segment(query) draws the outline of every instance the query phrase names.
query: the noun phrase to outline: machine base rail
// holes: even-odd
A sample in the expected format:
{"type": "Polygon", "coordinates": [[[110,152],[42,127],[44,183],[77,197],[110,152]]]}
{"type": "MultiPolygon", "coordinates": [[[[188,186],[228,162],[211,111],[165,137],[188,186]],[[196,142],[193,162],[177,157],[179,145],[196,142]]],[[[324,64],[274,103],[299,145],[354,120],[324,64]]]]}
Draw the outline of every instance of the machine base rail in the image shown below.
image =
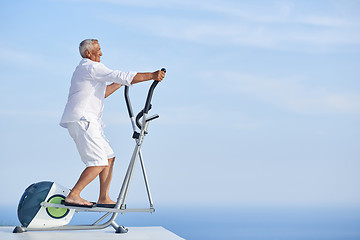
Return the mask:
{"type": "MultiPolygon", "coordinates": [[[[95,227],[91,225],[69,225],[60,227],[44,228],[28,228],[21,226],[16,226],[13,231],[13,233],[23,233],[29,231],[61,231],[80,230],[97,230],[105,228],[109,226],[95,226],[95,227]]],[[[128,229],[123,226],[113,226],[115,230],[115,233],[127,233],[128,231],[128,229]]]]}
{"type": "Polygon", "coordinates": [[[110,212],[114,213],[114,212],[123,214],[129,212],[147,212],[154,213],[156,209],[152,208],[135,208],[121,209],[111,208],[97,207],[87,208],[72,206],[66,206],[62,204],[56,204],[52,203],[42,202],[41,205],[43,207],[49,207],[60,208],[73,209],[77,212],[110,212]]]}

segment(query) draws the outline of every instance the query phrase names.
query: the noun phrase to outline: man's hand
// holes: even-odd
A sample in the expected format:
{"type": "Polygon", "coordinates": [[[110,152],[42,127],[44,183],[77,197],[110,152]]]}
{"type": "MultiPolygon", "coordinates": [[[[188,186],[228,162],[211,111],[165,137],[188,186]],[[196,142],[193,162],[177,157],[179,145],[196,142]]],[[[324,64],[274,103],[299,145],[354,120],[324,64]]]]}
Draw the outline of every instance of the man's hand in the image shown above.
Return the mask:
{"type": "Polygon", "coordinates": [[[152,79],[157,81],[161,81],[163,80],[165,76],[165,72],[160,70],[159,70],[155,72],[153,72],[153,77],[152,79]]]}

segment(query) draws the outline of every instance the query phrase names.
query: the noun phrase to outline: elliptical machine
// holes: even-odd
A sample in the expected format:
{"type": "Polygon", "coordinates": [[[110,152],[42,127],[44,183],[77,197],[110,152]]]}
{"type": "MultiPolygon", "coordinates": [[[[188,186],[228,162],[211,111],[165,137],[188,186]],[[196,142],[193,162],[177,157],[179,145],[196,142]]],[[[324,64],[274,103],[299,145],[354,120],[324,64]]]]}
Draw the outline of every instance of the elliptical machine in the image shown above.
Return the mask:
{"type": "MultiPolygon", "coordinates": [[[[14,228],[13,233],[22,233],[28,231],[48,231],[71,230],[90,230],[103,229],[111,225],[115,230],[116,233],[125,233],[129,230],[123,226],[119,226],[115,221],[119,213],[123,214],[129,212],[147,212],[151,213],[155,212],[141,150],[141,146],[145,136],[148,132],[147,129],[150,122],[160,116],[158,114],[148,117],[148,113],[151,108],[151,101],[154,90],[159,82],[155,80],[149,89],[144,108],[137,114],[135,119],[129,97],[129,87],[125,86],[124,94],[127,108],[133,130],[133,134],[132,138],[135,139],[136,144],[124,178],[123,183],[114,208],[97,207],[96,204],[92,207],[64,206],[63,202],[71,190],[54,182],[46,181],[35,183],[31,185],[26,189],[21,198],[18,207],[18,219],[22,225],[14,228]],[[126,208],[126,200],[134,170],[135,164],[138,157],[140,161],[149,202],[149,208],[126,208]],[[106,213],[91,225],[68,225],[73,216],[74,212],[101,212],[106,213]],[[110,219],[105,222],[103,221],[111,215],[110,219]]],[[[162,71],[167,72],[164,67],[162,71]]]]}

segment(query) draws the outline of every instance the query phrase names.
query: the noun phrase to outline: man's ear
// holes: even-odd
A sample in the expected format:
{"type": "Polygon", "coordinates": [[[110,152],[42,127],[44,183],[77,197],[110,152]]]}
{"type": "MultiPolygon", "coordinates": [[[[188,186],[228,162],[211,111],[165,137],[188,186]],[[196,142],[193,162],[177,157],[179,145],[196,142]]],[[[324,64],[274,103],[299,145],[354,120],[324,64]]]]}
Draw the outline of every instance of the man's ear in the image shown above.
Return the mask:
{"type": "Polygon", "coordinates": [[[91,54],[89,50],[85,50],[85,53],[88,58],[90,58],[91,54]]]}

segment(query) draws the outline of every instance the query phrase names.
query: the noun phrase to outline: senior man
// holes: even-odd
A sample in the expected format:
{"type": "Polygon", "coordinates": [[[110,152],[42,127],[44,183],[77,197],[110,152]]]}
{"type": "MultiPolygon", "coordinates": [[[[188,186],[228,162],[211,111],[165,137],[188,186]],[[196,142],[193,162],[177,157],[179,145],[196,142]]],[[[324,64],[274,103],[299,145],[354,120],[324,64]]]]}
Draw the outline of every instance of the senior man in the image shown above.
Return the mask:
{"type": "Polygon", "coordinates": [[[129,86],[136,83],[151,80],[162,81],[165,76],[163,71],[148,72],[144,73],[130,72],[124,72],[107,68],[104,64],[100,63],[100,58],[102,54],[98,39],[86,39],[80,43],[79,49],[82,59],[73,74],[67,102],[60,124],[63,127],[67,128],[70,135],[76,143],[77,148],[82,160],[86,166],[85,170],[82,172],[77,182],[68,195],[65,200],[65,205],[92,207],[92,203],[80,197],[81,191],[98,176],[100,181],[100,194],[97,202],[97,206],[108,207],[113,207],[115,202],[110,199],[109,194],[110,183],[112,178],[113,166],[115,158],[114,152],[104,134],[102,126],[102,115],[104,104],[104,99],[116,91],[123,85],[129,86]]]}

